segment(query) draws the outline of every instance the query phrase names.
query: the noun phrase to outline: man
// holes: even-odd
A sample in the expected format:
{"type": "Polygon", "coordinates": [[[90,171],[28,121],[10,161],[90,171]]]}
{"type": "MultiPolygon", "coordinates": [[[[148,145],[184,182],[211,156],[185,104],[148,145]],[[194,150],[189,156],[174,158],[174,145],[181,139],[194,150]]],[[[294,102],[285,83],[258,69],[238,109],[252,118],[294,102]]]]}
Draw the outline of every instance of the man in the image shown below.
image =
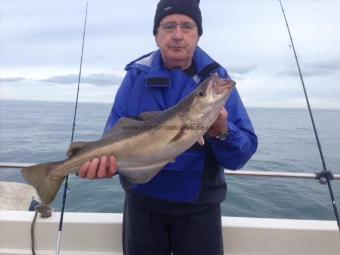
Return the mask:
{"type": "MultiPolygon", "coordinates": [[[[221,222],[220,203],[225,199],[226,189],[223,168],[239,169],[246,163],[257,149],[257,139],[248,116],[236,89],[234,89],[225,106],[205,136],[205,145],[196,144],[177,158],[175,162],[167,164],[149,183],[129,186],[125,178],[120,176],[121,183],[126,192],[123,226],[123,246],[124,254],[131,255],[143,254],[152,255],[172,254],[179,255],[218,255],[223,254],[223,246],[221,222]]],[[[198,83],[216,71],[220,77],[229,79],[228,72],[212,59],[201,49],[197,46],[203,31],[201,14],[198,0],[160,0],[157,6],[153,30],[158,50],[141,57],[126,66],[127,73],[116,96],[115,101],[104,132],[110,130],[121,117],[138,117],[141,112],[163,110],[174,105],[197,87],[198,83]]],[[[80,169],[79,176],[91,179],[98,178],[111,177],[116,174],[115,157],[111,156],[85,163],[80,169]]]]}

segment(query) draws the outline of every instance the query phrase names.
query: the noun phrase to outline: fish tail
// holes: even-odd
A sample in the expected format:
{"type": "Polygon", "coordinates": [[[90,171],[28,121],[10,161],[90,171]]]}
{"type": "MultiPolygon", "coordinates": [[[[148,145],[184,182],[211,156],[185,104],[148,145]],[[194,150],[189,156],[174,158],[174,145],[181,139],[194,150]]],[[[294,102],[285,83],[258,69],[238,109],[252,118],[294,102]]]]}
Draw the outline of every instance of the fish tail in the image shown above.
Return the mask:
{"type": "Polygon", "coordinates": [[[64,162],[62,161],[57,162],[51,162],[43,164],[39,164],[23,168],[21,171],[22,175],[26,181],[36,189],[39,196],[43,205],[48,205],[52,202],[56,195],[62,183],[65,178],[65,176],[56,177],[49,174],[58,166],[64,162]]]}

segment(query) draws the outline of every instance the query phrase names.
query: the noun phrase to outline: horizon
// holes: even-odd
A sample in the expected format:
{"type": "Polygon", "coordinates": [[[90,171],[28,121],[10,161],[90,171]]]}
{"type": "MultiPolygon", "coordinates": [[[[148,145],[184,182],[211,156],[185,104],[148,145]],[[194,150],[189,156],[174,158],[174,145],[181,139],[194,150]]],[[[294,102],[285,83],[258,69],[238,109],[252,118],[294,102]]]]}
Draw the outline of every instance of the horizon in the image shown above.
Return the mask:
{"type": "MultiPolygon", "coordinates": [[[[75,100],[73,101],[61,101],[54,100],[56,101],[50,100],[39,100],[19,99],[3,99],[0,101],[0,105],[1,107],[1,102],[8,101],[14,102],[12,101],[31,103],[41,103],[60,104],[71,104],[75,105],[75,100]]],[[[262,109],[283,110],[304,110],[308,111],[307,105],[307,103],[305,107],[296,107],[290,106],[284,107],[264,106],[245,106],[247,110],[248,109],[262,109]]],[[[78,101],[78,104],[95,104],[108,105],[112,106],[113,102],[109,102],[89,101],[78,101]]],[[[329,110],[340,111],[340,109],[338,108],[323,108],[313,107],[313,105],[311,105],[311,110],[329,110]]]]}

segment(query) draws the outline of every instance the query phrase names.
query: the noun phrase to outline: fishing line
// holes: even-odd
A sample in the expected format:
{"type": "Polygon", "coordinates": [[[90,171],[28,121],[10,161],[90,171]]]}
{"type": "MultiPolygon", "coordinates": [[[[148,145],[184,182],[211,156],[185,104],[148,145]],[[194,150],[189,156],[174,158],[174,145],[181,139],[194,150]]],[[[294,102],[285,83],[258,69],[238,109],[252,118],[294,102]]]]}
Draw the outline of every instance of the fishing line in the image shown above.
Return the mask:
{"type": "MultiPolygon", "coordinates": [[[[82,46],[80,63],[78,79],[77,91],[76,96],[74,112],[73,124],[72,127],[71,142],[72,144],[74,138],[74,134],[76,123],[76,119],[78,104],[79,93],[80,85],[80,81],[82,69],[83,55],[84,46],[85,38],[85,34],[87,21],[88,5],[88,1],[86,4],[86,8],[84,26],[83,31],[82,46]]],[[[56,249],[56,255],[59,255],[60,249],[60,244],[61,236],[63,225],[63,219],[65,207],[68,188],[68,174],[65,179],[64,188],[63,192],[62,207],[60,216],[59,227],[58,237],[56,249]]]]}
{"type": "Polygon", "coordinates": [[[317,131],[308,97],[306,89],[304,82],[303,76],[298,59],[298,57],[295,48],[290,30],[283,6],[281,0],[278,0],[280,4],[282,13],[285,20],[286,25],[288,32],[292,48],[296,62],[300,78],[304,93],[307,106],[312,124],[313,129],[317,144],[323,168],[321,172],[316,174],[317,178],[322,184],[327,183],[330,195],[335,216],[338,227],[339,232],[340,234],[340,220],[334,195],[332,187],[330,181],[334,179],[333,174],[329,171],[327,170],[326,163],[324,158],[320,140],[317,131]]]}

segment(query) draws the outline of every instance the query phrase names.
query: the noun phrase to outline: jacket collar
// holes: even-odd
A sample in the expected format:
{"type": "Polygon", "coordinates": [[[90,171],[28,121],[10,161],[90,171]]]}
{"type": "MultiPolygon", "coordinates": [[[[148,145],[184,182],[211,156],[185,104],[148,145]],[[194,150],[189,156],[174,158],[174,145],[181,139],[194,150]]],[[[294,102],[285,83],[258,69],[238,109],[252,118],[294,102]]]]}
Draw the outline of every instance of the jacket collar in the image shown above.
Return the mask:
{"type": "MultiPolygon", "coordinates": [[[[124,68],[128,70],[131,68],[136,68],[142,71],[146,71],[147,73],[146,78],[168,78],[170,77],[168,69],[164,67],[164,64],[161,56],[160,49],[155,51],[147,54],[133,61],[124,68]]],[[[197,47],[194,54],[193,60],[197,73],[199,79],[206,78],[201,75],[207,67],[212,65],[217,64],[212,58],[199,47],[197,47]]],[[[159,84],[163,87],[165,85],[159,84]]]]}
{"type": "MultiPolygon", "coordinates": [[[[160,50],[157,50],[148,54],[147,54],[132,62],[126,66],[126,70],[129,70],[131,68],[135,68],[146,73],[145,76],[145,86],[149,88],[154,88],[152,95],[161,109],[165,109],[164,101],[162,97],[162,88],[167,87],[171,85],[171,76],[169,70],[165,68],[164,63],[161,56],[160,50]]],[[[197,72],[192,79],[196,82],[189,83],[191,84],[185,88],[182,93],[186,94],[193,90],[200,81],[204,79],[209,72],[210,69],[216,69],[216,65],[218,65],[209,55],[204,52],[201,48],[197,47],[194,54],[193,61],[197,72]]]]}

